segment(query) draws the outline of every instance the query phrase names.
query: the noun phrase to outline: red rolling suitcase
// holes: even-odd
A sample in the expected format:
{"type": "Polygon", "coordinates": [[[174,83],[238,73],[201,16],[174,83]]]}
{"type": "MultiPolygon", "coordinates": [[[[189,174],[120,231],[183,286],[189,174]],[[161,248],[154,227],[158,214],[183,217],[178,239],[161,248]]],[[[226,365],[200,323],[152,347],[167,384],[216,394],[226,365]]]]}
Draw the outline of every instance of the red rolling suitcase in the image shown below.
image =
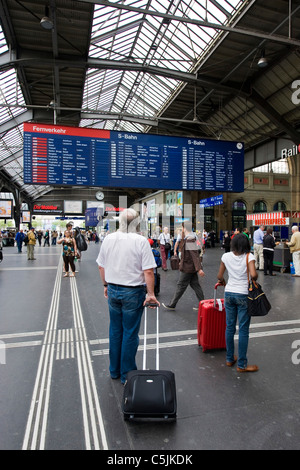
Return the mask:
{"type": "Polygon", "coordinates": [[[226,316],[224,304],[224,299],[217,299],[216,297],[217,287],[221,285],[217,283],[214,289],[214,299],[200,301],[198,313],[198,343],[202,348],[203,352],[214,349],[226,349],[225,333],[226,325],[226,316]]]}

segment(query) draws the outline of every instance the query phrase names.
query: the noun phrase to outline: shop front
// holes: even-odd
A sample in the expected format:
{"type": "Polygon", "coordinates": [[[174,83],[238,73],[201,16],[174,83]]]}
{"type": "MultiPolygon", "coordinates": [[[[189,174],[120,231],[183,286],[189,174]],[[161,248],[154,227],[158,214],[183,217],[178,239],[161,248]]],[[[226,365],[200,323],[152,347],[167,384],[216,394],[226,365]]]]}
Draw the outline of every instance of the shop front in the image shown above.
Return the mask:
{"type": "Polygon", "coordinates": [[[273,263],[274,267],[278,268],[283,272],[289,271],[290,265],[292,258],[289,248],[286,243],[290,238],[291,234],[291,226],[295,225],[299,226],[300,212],[294,211],[277,211],[279,212],[265,213],[247,214],[247,221],[253,222],[250,232],[252,233],[260,226],[264,224],[265,228],[272,227],[275,240],[280,243],[274,248],[274,258],[273,263]]]}

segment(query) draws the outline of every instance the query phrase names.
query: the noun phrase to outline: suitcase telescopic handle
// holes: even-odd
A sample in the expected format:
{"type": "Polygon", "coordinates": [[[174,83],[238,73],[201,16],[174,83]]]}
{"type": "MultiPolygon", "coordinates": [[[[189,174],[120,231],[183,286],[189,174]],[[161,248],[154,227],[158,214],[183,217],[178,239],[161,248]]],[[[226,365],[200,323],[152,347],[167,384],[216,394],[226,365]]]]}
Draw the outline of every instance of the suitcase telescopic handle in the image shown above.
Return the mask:
{"type": "Polygon", "coordinates": [[[143,366],[143,370],[146,370],[146,346],[147,338],[146,340],[147,334],[147,310],[148,306],[156,307],[156,370],[159,370],[159,311],[158,304],[154,303],[147,303],[145,304],[144,325],[144,335],[143,366]]]}
{"type": "Polygon", "coordinates": [[[215,284],[214,291],[214,307],[216,307],[216,303],[217,295],[216,297],[217,291],[217,287],[224,285],[219,282],[215,284]]]}

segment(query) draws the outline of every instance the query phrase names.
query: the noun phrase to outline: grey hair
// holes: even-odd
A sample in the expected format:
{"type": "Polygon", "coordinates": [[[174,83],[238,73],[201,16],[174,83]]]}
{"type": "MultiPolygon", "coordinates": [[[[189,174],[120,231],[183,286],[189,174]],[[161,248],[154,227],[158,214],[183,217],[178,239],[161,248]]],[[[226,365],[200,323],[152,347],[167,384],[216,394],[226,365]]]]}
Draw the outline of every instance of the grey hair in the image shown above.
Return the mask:
{"type": "Polygon", "coordinates": [[[130,209],[126,209],[120,214],[119,223],[119,230],[122,232],[131,232],[135,233],[137,232],[137,228],[140,222],[140,219],[138,214],[134,209],[128,208],[130,209]]]}
{"type": "Polygon", "coordinates": [[[292,226],[292,231],[295,232],[293,231],[298,231],[298,226],[296,225],[294,226],[292,226]]]}

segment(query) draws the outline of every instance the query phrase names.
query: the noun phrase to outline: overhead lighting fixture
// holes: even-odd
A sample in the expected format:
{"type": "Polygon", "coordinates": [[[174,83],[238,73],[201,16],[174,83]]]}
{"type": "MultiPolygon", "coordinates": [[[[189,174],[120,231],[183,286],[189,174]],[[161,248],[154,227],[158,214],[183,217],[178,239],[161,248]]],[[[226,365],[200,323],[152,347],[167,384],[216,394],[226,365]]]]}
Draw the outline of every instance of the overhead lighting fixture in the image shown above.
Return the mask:
{"type": "Polygon", "coordinates": [[[261,54],[261,56],[257,63],[258,67],[263,68],[267,67],[268,66],[268,62],[266,58],[265,57],[265,51],[263,50],[261,54]]]}
{"type": "Polygon", "coordinates": [[[49,16],[49,8],[47,5],[45,8],[45,16],[41,19],[40,24],[44,29],[49,30],[53,29],[54,26],[52,21],[49,16]]]}

